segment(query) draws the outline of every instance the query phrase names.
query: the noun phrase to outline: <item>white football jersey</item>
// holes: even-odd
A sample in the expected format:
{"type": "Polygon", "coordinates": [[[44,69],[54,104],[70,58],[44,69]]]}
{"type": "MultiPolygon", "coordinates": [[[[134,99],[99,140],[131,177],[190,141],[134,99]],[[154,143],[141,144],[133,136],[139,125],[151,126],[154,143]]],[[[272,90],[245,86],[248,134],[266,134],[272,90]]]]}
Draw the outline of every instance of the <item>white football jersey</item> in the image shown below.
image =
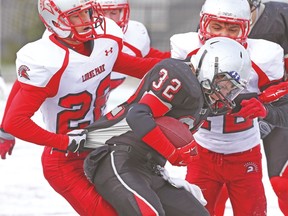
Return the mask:
{"type": "MultiPolygon", "coordinates": [[[[141,23],[136,21],[130,20],[129,19],[127,31],[125,32],[123,40],[124,44],[122,51],[123,52],[128,54],[132,56],[143,57],[144,57],[149,53],[150,49],[150,38],[148,34],[148,32],[145,26],[141,23]]],[[[111,76],[112,79],[117,79],[121,78],[126,77],[125,75],[115,72],[113,72],[111,76]]]]}
{"type": "MultiPolygon", "coordinates": [[[[89,57],[78,53],[64,46],[51,35],[45,33],[42,38],[34,42],[28,44],[18,51],[16,64],[18,79],[21,83],[45,89],[48,97],[43,103],[40,109],[43,115],[47,130],[57,133],[65,133],[69,130],[89,125],[97,119],[104,113],[110,85],[110,75],[119,52],[122,47],[123,32],[113,21],[106,19],[106,32],[107,34],[92,41],[93,45],[93,49],[89,57]]],[[[96,29],[98,33],[104,32],[101,29],[96,29]]]]}
{"type": "Polygon", "coordinates": [[[145,26],[141,23],[136,21],[130,20],[129,21],[127,30],[124,35],[124,46],[122,50],[124,52],[128,54],[133,56],[144,57],[149,53],[150,49],[150,38],[148,34],[148,32],[145,26]]]}
{"type": "MultiPolygon", "coordinates": [[[[215,152],[227,154],[244,151],[252,148],[260,143],[260,136],[258,123],[257,119],[250,120],[246,120],[240,117],[233,117],[230,115],[223,115],[221,116],[209,117],[198,131],[194,135],[195,140],[203,147],[215,152]]],[[[247,39],[247,49],[250,55],[252,62],[256,64],[251,72],[251,79],[247,87],[247,92],[253,92],[260,93],[259,87],[270,81],[281,79],[284,74],[283,49],[278,44],[259,39],[247,39]]],[[[191,53],[195,53],[202,45],[198,37],[198,32],[190,32],[186,33],[173,35],[170,39],[171,45],[171,58],[186,59],[191,53]]]]}

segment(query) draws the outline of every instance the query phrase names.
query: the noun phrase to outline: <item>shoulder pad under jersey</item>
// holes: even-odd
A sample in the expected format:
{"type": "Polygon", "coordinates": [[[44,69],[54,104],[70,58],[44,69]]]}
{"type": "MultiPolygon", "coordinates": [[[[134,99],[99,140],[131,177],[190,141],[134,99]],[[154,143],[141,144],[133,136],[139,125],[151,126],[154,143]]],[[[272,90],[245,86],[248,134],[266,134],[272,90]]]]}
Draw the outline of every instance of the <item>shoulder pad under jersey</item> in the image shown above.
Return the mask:
{"type": "Polygon", "coordinates": [[[27,44],[23,47],[17,52],[16,67],[17,77],[19,81],[26,84],[35,86],[40,87],[45,87],[48,82],[49,82],[51,77],[62,67],[65,57],[66,51],[55,44],[46,36],[38,40],[27,44]]]}
{"type": "Polygon", "coordinates": [[[183,60],[187,58],[189,54],[190,53],[194,50],[202,46],[202,45],[199,39],[198,34],[197,32],[189,32],[187,33],[176,34],[174,35],[170,38],[171,52],[171,57],[174,58],[183,60]]]}
{"type": "Polygon", "coordinates": [[[265,72],[265,74],[269,77],[270,81],[274,80],[278,80],[282,78],[284,75],[284,51],[281,46],[273,42],[261,39],[248,39],[247,41],[248,47],[247,45],[247,50],[249,53],[252,61],[265,72]]]}
{"type": "MultiPolygon", "coordinates": [[[[140,51],[143,57],[144,57],[149,53],[150,49],[150,38],[147,30],[145,26],[141,23],[137,21],[131,20],[129,20],[128,26],[127,30],[124,35],[124,41],[130,45],[134,47],[140,51]]],[[[123,52],[127,53],[127,54],[135,56],[135,53],[128,47],[123,46],[123,52]]]]}
{"type": "MultiPolygon", "coordinates": [[[[106,17],[105,18],[105,31],[107,35],[111,35],[117,37],[117,38],[121,38],[123,41],[123,34],[122,30],[113,20],[106,17]]],[[[96,29],[97,34],[103,34],[103,30],[100,25],[96,29]]],[[[105,38],[105,35],[104,36],[105,38]]]]}

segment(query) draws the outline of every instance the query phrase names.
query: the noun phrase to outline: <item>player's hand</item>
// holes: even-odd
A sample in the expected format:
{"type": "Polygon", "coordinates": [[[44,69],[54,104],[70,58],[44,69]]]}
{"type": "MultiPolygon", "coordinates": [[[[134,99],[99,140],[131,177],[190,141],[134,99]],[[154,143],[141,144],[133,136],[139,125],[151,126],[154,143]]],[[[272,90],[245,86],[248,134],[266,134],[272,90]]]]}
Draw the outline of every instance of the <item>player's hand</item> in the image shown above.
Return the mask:
{"type": "Polygon", "coordinates": [[[230,115],[237,116],[238,116],[248,119],[246,118],[253,119],[258,117],[263,118],[265,118],[267,115],[267,110],[263,104],[259,100],[255,98],[252,98],[248,100],[243,100],[241,103],[242,108],[241,108],[239,112],[230,115]]]}
{"type": "Polygon", "coordinates": [[[69,136],[69,141],[68,145],[67,150],[74,153],[79,152],[84,149],[84,144],[86,143],[86,139],[88,131],[89,130],[83,129],[75,129],[77,130],[73,130],[66,134],[69,136]]]}
{"type": "Polygon", "coordinates": [[[174,151],[167,159],[172,165],[177,166],[186,166],[198,157],[197,147],[194,140],[190,142],[190,143],[183,147],[177,148],[174,151]]]}
{"type": "Polygon", "coordinates": [[[5,132],[0,128],[0,154],[2,159],[6,159],[6,156],[8,152],[8,155],[11,155],[15,144],[15,137],[5,132]]]}
{"type": "Polygon", "coordinates": [[[277,100],[282,97],[288,93],[288,82],[286,81],[287,82],[282,82],[276,85],[273,85],[264,90],[259,96],[258,95],[260,101],[264,103],[270,103],[277,100]]]}

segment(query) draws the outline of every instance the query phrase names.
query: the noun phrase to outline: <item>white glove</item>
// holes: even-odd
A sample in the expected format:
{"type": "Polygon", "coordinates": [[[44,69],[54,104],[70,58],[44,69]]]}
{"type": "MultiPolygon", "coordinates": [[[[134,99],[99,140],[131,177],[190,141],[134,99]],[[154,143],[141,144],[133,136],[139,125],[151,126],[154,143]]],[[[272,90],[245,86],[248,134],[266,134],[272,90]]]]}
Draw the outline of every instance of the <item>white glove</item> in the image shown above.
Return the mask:
{"type": "Polygon", "coordinates": [[[187,191],[191,193],[204,207],[207,203],[207,202],[204,197],[201,190],[198,186],[194,184],[190,184],[190,183],[183,179],[178,178],[170,177],[168,171],[164,168],[159,166],[158,169],[159,169],[163,179],[168,182],[173,186],[177,188],[183,188],[187,191]]]}
{"type": "Polygon", "coordinates": [[[85,142],[86,144],[86,139],[88,131],[89,130],[83,129],[75,129],[77,130],[73,130],[66,134],[69,136],[69,141],[68,145],[67,150],[74,153],[81,151],[84,147],[85,142]]]}

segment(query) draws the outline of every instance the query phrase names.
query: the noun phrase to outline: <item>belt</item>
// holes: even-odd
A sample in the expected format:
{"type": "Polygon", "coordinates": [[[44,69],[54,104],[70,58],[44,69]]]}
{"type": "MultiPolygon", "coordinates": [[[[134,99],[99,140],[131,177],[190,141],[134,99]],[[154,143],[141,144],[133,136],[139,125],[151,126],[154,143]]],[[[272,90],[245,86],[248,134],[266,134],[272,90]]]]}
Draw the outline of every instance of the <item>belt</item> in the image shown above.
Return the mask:
{"type": "Polygon", "coordinates": [[[109,150],[112,151],[125,151],[130,152],[132,148],[131,146],[127,145],[108,144],[109,150]]]}
{"type": "Polygon", "coordinates": [[[109,150],[112,151],[125,151],[131,153],[131,155],[134,155],[130,158],[136,158],[144,161],[142,162],[144,163],[154,170],[156,170],[155,166],[161,165],[159,166],[164,166],[166,162],[166,160],[164,157],[157,153],[155,153],[148,151],[143,152],[139,151],[132,146],[123,144],[108,144],[109,150]]]}

